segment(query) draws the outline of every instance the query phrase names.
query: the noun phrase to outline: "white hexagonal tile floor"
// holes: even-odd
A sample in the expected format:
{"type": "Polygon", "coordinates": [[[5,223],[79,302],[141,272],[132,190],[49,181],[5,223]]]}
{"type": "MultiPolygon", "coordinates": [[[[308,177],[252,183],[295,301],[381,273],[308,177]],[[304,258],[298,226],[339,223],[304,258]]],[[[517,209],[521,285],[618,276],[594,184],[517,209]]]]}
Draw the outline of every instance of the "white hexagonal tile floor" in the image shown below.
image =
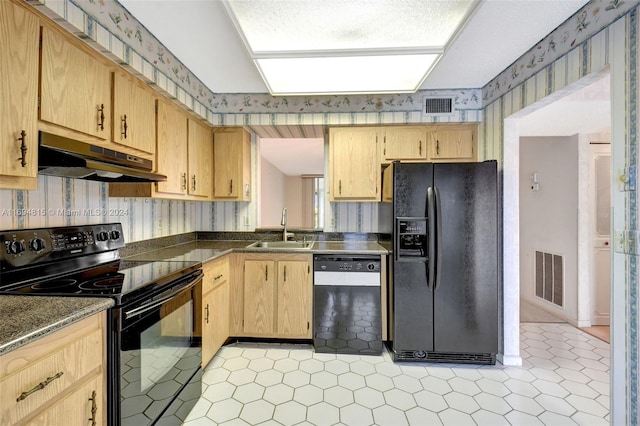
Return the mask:
{"type": "Polygon", "coordinates": [[[529,323],[521,325],[523,367],[393,363],[387,351],[380,356],[316,354],[311,346],[286,344],[236,343],[223,347],[205,370],[202,395],[198,405],[187,417],[184,425],[343,425],[350,426],[371,425],[518,425],[525,424],[554,425],[609,425],[609,345],[567,324],[555,323],[529,323]]]}

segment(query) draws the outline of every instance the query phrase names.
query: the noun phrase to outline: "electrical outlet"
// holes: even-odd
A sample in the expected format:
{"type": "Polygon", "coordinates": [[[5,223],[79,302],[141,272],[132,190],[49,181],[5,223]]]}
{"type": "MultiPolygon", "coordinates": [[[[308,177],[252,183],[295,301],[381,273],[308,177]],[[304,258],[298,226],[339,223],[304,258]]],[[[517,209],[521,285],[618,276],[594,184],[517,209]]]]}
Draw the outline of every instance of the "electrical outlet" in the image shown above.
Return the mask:
{"type": "Polygon", "coordinates": [[[614,239],[614,251],[618,253],[625,253],[625,231],[623,230],[615,230],[613,235],[614,239]]]}
{"type": "Polygon", "coordinates": [[[633,255],[637,255],[640,254],[640,231],[636,230],[625,230],[625,253],[633,255]]]}

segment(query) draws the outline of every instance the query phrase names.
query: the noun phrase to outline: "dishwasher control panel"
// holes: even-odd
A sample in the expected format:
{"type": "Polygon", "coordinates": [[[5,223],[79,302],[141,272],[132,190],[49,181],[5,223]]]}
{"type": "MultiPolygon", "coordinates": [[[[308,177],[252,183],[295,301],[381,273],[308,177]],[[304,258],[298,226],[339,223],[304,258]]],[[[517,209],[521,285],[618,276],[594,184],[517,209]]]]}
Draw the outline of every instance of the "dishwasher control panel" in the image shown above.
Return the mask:
{"type": "Polygon", "coordinates": [[[333,272],[361,272],[380,273],[380,257],[378,256],[359,257],[355,256],[349,257],[343,257],[320,255],[316,255],[314,258],[314,271],[333,272]]]}

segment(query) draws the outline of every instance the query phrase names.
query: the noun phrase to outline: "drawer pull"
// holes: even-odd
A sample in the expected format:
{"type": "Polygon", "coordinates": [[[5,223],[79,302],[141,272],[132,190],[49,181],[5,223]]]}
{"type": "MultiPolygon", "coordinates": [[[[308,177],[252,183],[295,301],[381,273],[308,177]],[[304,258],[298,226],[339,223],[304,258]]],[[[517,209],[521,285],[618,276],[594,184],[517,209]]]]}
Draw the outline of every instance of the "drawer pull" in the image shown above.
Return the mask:
{"type": "Polygon", "coordinates": [[[223,277],[223,274],[221,274],[217,275],[215,278],[214,276],[214,281],[216,281],[223,277]]]}
{"type": "Polygon", "coordinates": [[[22,167],[26,167],[27,164],[26,159],[26,153],[28,149],[26,145],[26,134],[25,130],[21,130],[21,137],[17,139],[19,140],[17,141],[21,141],[20,149],[21,153],[21,158],[18,158],[22,167]]]}
{"type": "Polygon", "coordinates": [[[32,394],[38,391],[43,389],[49,384],[60,377],[65,373],[62,372],[58,372],[57,374],[51,377],[49,377],[44,381],[35,386],[30,390],[22,393],[15,401],[19,402],[25,399],[32,394]]]}
{"type": "Polygon", "coordinates": [[[92,402],[91,407],[91,417],[87,420],[91,421],[91,426],[95,426],[97,424],[96,421],[97,408],[96,397],[96,390],[92,391],[91,397],[88,400],[92,402]]]}

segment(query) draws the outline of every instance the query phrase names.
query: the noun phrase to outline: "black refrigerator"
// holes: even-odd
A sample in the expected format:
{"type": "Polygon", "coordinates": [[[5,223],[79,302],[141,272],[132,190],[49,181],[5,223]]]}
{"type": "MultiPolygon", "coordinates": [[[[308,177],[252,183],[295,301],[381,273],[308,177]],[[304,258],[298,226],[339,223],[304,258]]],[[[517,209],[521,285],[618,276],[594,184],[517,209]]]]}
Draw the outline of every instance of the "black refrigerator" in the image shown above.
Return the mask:
{"type": "Polygon", "coordinates": [[[499,315],[498,305],[497,165],[494,160],[476,163],[392,163],[383,175],[383,201],[380,205],[379,220],[380,232],[387,235],[390,254],[388,283],[389,287],[389,341],[394,361],[409,361],[494,364],[498,346],[499,315]]]}

